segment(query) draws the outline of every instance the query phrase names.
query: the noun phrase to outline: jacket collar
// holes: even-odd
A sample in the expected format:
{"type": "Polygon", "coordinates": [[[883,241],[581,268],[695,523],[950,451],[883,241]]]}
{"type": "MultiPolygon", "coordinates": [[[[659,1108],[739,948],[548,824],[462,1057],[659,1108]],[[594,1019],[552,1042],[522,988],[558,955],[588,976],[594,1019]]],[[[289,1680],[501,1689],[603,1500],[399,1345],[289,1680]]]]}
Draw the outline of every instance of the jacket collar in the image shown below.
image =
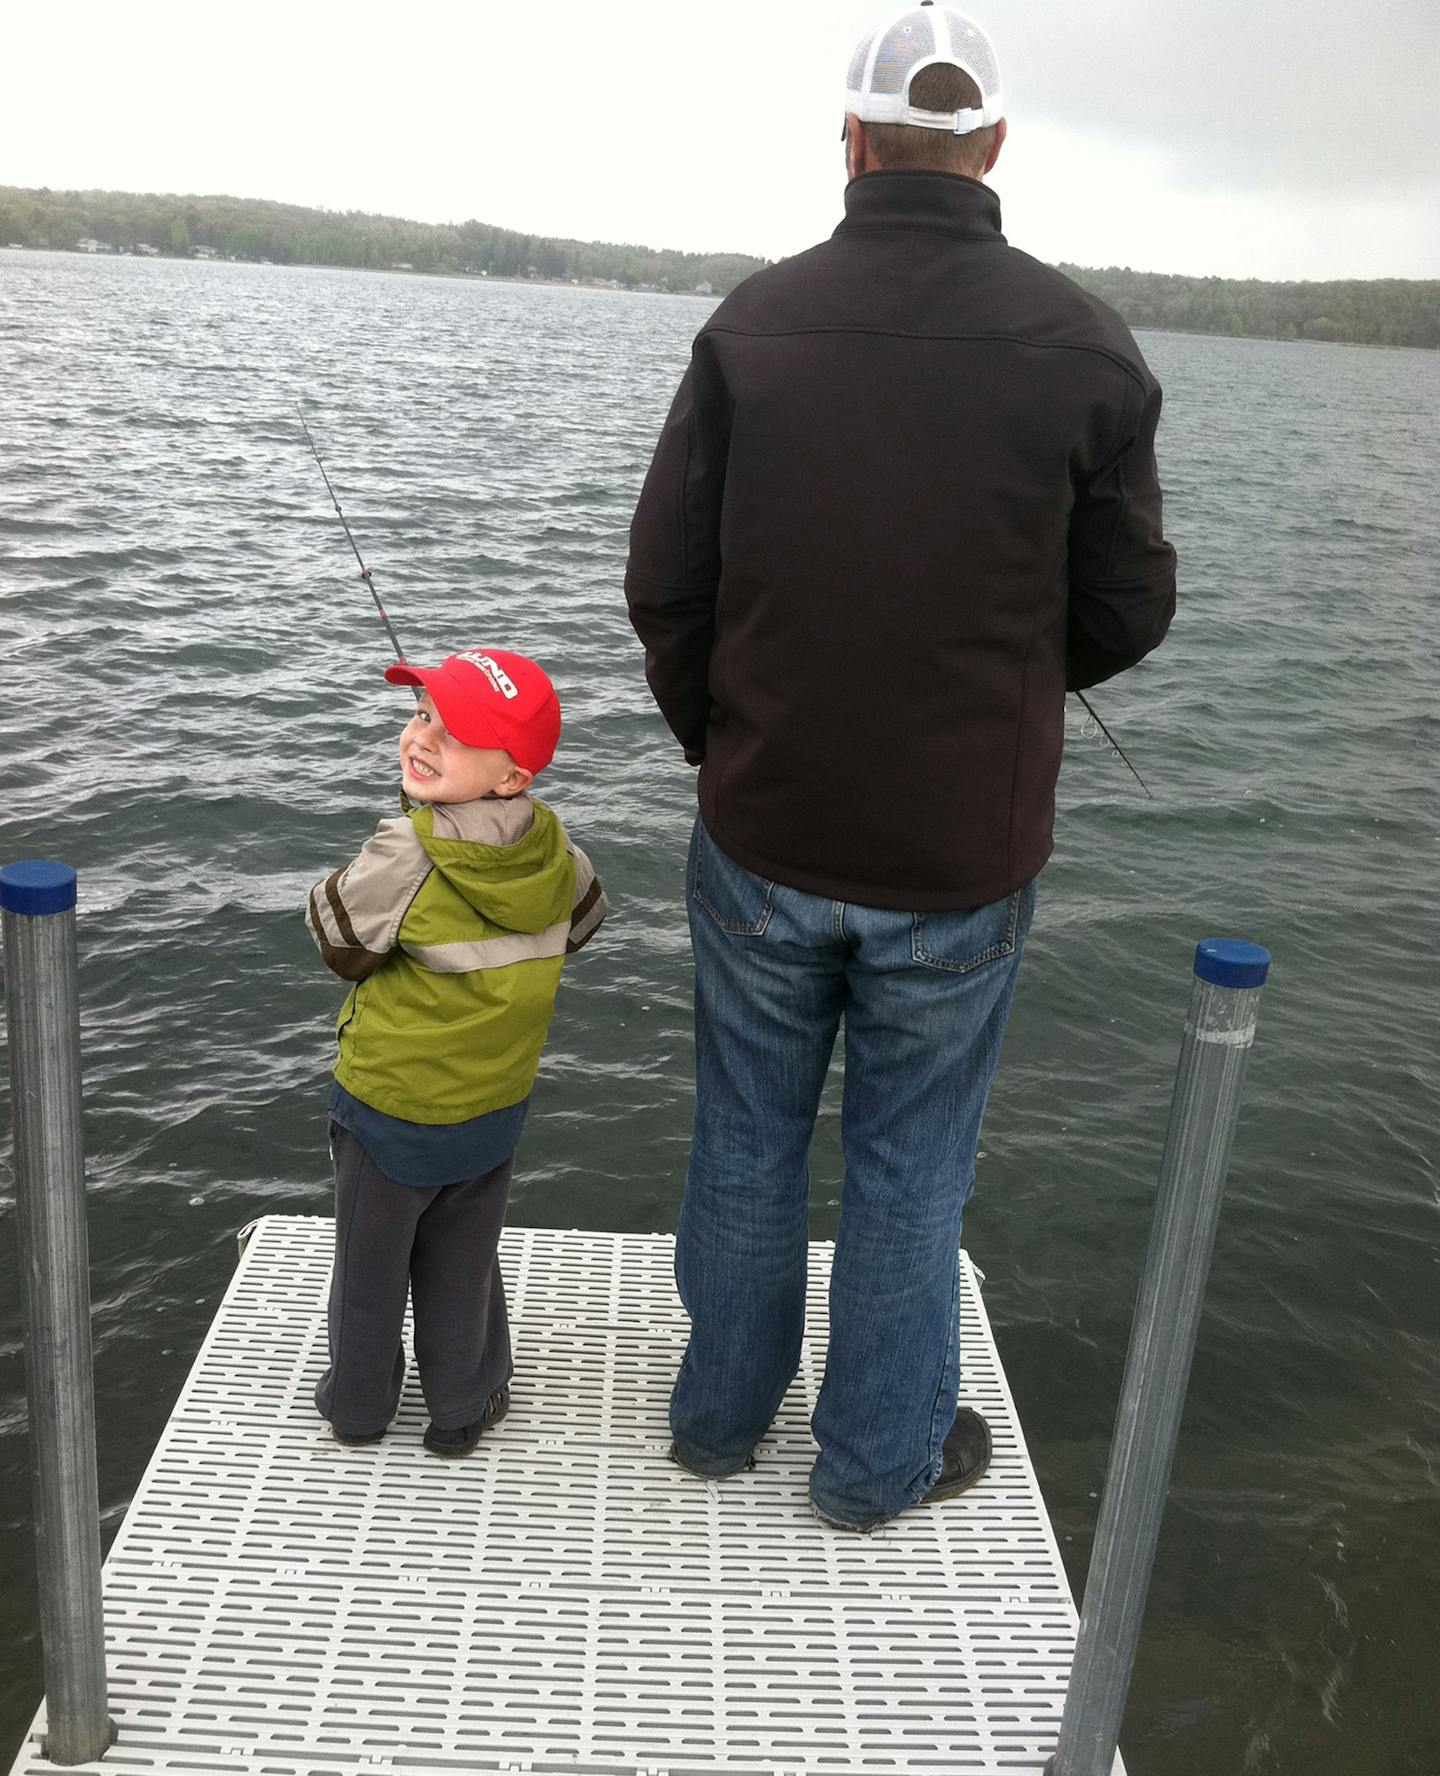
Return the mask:
{"type": "Polygon", "coordinates": [[[882,171],[861,174],[845,187],[846,215],[835,231],[836,235],[867,227],[928,227],[952,231],[965,238],[1003,243],[999,199],[984,183],[964,176],[940,172],[882,171]]]}
{"type": "Polygon", "coordinates": [[[432,823],[429,835],[437,840],[458,840],[494,847],[505,847],[517,843],[531,829],[535,818],[533,800],[522,792],[510,797],[488,796],[461,803],[431,803],[432,823]]]}

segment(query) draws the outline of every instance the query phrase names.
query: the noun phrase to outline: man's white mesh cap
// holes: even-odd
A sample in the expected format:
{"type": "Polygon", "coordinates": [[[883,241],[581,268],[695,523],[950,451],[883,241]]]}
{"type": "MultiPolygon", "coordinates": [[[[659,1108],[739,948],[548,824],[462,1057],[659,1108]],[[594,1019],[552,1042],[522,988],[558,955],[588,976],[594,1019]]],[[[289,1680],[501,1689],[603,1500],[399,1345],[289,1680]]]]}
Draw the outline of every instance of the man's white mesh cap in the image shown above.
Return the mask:
{"type": "Polygon", "coordinates": [[[999,68],[993,48],[982,28],[957,11],[922,0],[920,4],[880,21],[857,45],[847,77],[846,109],[864,122],[913,125],[967,134],[998,122],[1003,115],[999,68]],[[938,63],[957,66],[973,79],[982,96],[982,107],[942,113],[915,108],[909,102],[910,81],[921,69],[938,63]]]}

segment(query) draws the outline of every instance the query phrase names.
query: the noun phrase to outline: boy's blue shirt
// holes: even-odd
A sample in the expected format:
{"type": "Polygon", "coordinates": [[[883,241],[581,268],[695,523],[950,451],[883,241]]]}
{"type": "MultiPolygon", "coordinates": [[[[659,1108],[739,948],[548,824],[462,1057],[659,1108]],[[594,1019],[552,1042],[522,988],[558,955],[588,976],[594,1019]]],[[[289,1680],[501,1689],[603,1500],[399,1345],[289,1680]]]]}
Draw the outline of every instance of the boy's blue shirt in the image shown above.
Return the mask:
{"type": "Polygon", "coordinates": [[[328,1106],[329,1117],[352,1133],[381,1172],[394,1183],[421,1188],[445,1186],[482,1176],[511,1158],[518,1144],[529,1106],[529,1095],[517,1104],[453,1124],[422,1124],[395,1118],[356,1099],[337,1082],[332,1082],[328,1106]]]}

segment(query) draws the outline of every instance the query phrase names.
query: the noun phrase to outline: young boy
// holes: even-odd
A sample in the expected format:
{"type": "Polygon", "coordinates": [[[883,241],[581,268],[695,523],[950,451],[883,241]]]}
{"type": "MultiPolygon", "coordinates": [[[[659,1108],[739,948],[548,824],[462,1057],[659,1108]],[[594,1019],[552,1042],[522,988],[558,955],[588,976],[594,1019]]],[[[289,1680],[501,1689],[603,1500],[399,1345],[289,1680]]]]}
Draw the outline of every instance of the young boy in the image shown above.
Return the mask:
{"type": "Polygon", "coordinates": [[[336,1252],[329,1307],[329,1366],[316,1388],[316,1405],[342,1444],[376,1443],[396,1412],[404,1371],[401,1331],[408,1289],[413,1299],[415,1360],[431,1420],[423,1441],[436,1455],[462,1457],[508,1409],[512,1365],[506,1306],[496,1255],[517,1146],[565,958],[595,934],[608,908],[600,883],[551,810],[525,792],[555,752],[562,720],[555,690],[538,664],[508,651],[471,649],[432,669],[391,665],[385,679],[422,691],[399,741],[402,817],[384,820],[356,858],[311,890],[306,921],[328,967],[356,985],[341,1009],[329,1117],[336,1178],[336,1252]]]}

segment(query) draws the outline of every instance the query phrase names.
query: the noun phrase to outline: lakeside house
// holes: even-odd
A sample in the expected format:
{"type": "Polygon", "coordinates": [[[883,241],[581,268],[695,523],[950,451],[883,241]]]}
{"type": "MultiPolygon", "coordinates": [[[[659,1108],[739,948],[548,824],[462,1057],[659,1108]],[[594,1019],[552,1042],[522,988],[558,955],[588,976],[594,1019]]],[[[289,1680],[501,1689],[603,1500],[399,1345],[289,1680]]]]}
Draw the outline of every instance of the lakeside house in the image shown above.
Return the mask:
{"type": "Polygon", "coordinates": [[[136,242],[134,250],[136,254],[149,257],[159,256],[160,249],[150,244],[142,242],[136,242]]]}
{"type": "Polygon", "coordinates": [[[113,244],[101,241],[90,237],[86,237],[76,242],[76,250],[92,254],[103,252],[108,253],[116,251],[113,244]]]}

